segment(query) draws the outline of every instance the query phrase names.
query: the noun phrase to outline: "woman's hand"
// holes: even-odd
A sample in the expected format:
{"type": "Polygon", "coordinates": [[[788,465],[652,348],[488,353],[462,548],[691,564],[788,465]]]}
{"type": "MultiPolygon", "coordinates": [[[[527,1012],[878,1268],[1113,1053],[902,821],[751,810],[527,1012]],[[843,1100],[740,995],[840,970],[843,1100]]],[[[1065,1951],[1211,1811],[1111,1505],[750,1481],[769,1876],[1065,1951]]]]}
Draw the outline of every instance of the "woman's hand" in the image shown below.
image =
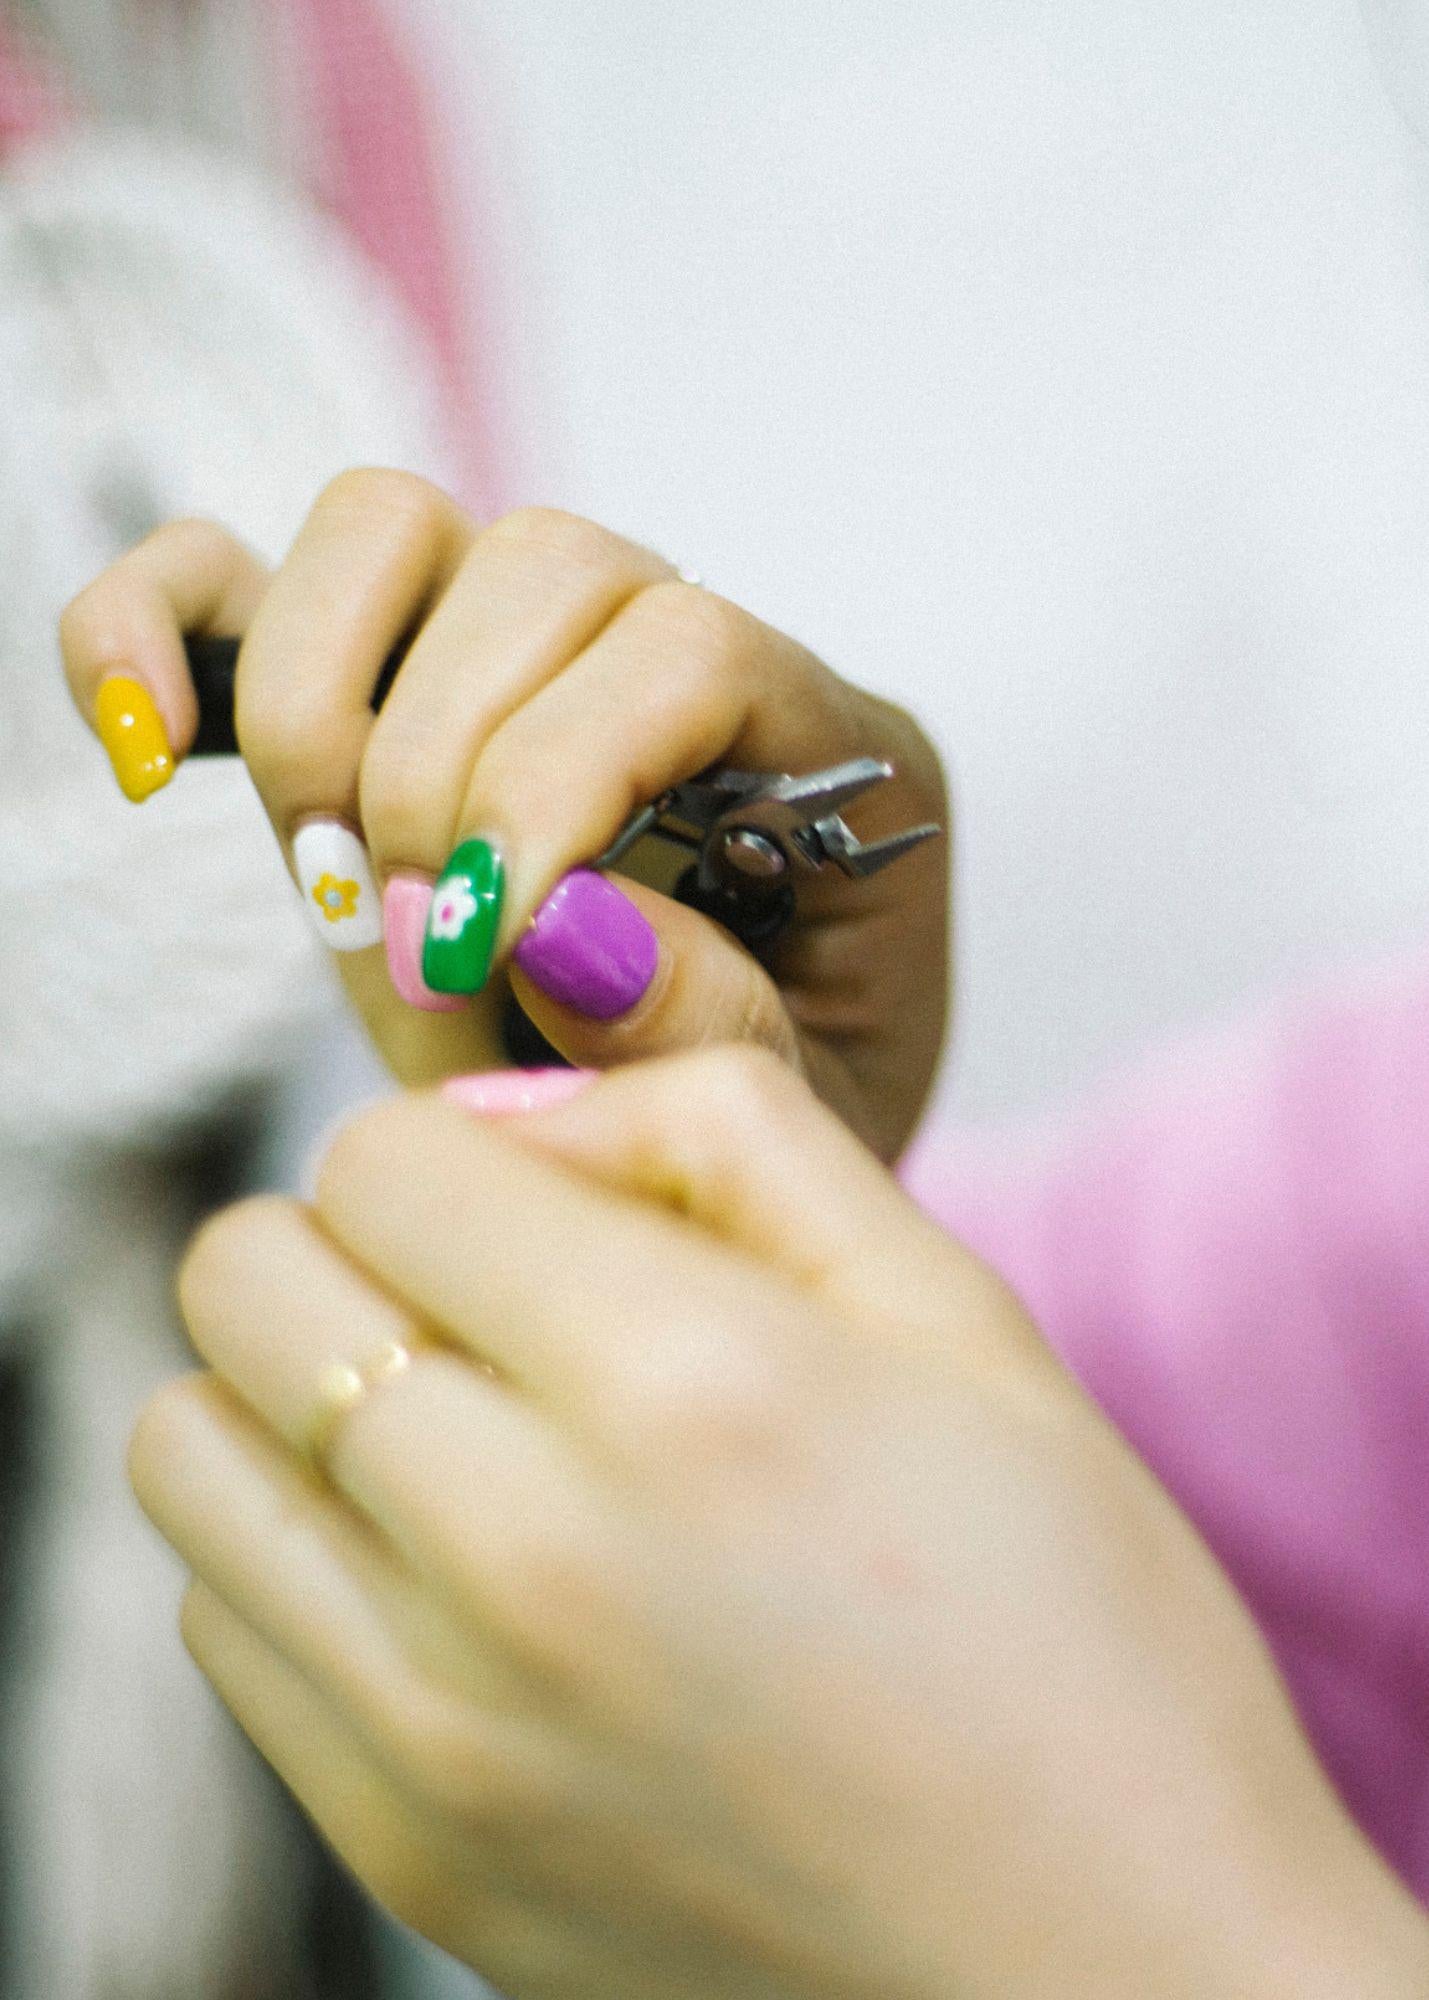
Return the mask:
{"type": "Polygon", "coordinates": [[[863,754],[889,758],[897,774],[852,809],[864,837],[948,816],[937,756],[906,714],[840,680],[806,650],[641,548],[581,518],[528,508],[479,529],[443,492],[413,475],[366,469],[344,472],[324,490],[276,575],[224,528],[198,519],[165,526],[110,567],[65,608],[59,633],[74,701],[109,746],[132,797],[158,788],[192,740],[198,713],[181,640],[189,634],[242,634],[236,701],[239,743],[310,914],[338,958],[349,993],[397,1078],[415,1084],[505,1061],[498,1028],[508,975],[537,1027],[574,1063],[598,1067],[695,1044],[744,1039],[777,1050],[886,1158],[898,1153],[918,1119],[943,1037],[947,982],[947,840],[929,841],[874,878],[852,883],[829,868],[801,883],[796,922],[758,960],[717,925],[669,898],[669,852],[648,841],[619,882],[581,868],[609,845],[634,808],[713,763],[800,774],[863,754]],[[379,716],[369,700],[385,656],[406,638],[411,646],[379,716]]]}
{"type": "Polygon", "coordinates": [[[260,1198],[209,1223],[186,1261],[181,1301],[208,1374],[174,1386],[144,1416],[131,1461],[142,1503],[197,1575],[183,1616],[187,1643],[236,1716],[356,1872],[399,1915],[523,2000],[1297,2000],[1422,1994],[1429,1968],[1422,1918],[1348,1822],[1310,1756],[1251,1622],[1186,1521],[1056,1363],[1000,1282],[924,1220],[862,1149],[771,1056],[728,1050],[626,1068],[563,1105],[497,1128],[430,1096],[405,1096],[355,1118],[327,1153],[314,1205],[260,1198]]]}

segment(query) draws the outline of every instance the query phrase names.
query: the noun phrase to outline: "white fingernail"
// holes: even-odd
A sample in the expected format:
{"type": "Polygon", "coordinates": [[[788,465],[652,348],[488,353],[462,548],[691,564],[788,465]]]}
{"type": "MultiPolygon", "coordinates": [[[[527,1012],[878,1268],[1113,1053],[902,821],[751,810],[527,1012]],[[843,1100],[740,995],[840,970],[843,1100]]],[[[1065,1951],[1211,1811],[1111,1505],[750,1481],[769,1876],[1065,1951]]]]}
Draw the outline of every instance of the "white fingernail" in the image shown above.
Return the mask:
{"type": "Polygon", "coordinates": [[[324,943],[338,952],[363,949],[381,942],[383,935],[381,904],[364,844],[346,827],[335,820],[317,819],[304,822],[293,838],[293,855],[304,903],[324,943]]]}

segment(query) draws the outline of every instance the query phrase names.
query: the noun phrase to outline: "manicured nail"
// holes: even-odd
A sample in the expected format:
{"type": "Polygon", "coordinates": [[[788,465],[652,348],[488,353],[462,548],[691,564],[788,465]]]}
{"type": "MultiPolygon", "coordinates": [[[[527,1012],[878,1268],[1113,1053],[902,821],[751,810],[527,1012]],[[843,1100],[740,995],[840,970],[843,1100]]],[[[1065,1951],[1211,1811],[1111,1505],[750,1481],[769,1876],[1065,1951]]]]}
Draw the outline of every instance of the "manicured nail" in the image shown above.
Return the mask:
{"type": "Polygon", "coordinates": [[[332,818],[307,820],[293,836],[293,855],[304,902],[324,943],[336,951],[360,950],[376,944],[383,938],[381,907],[365,845],[345,826],[332,818]]]}
{"type": "Polygon", "coordinates": [[[422,965],[424,982],[437,993],[470,994],[481,990],[489,973],[499,923],[505,874],[499,850],[482,838],[468,838],[455,848],[434,888],[427,919],[422,965]]]}
{"type": "Polygon", "coordinates": [[[485,1116],[501,1117],[552,1107],[578,1095],[596,1078],[598,1071],[579,1068],[549,1068],[526,1070],[519,1069],[478,1073],[450,1078],[440,1086],[440,1095],[467,1110],[485,1116]]]}
{"type": "Polygon", "coordinates": [[[466,996],[437,993],[424,982],[421,969],[426,925],[433,894],[432,885],[422,877],[400,873],[390,878],[383,893],[383,924],[389,973],[394,988],[402,999],[416,1008],[434,1012],[458,1012],[466,1006],[466,996]]]}
{"type": "Polygon", "coordinates": [[[95,726],[122,792],[132,802],[141,802],[168,783],[174,772],[174,761],[164,722],[150,692],[143,684],[125,675],[110,675],[100,684],[95,701],[95,726]]]}
{"type": "Polygon", "coordinates": [[[514,962],[547,995],[587,1017],[607,1021],[629,1010],[649,987],[659,958],[657,935],[633,903],[602,875],[585,868],[567,873],[542,903],[514,952],[514,962]]]}

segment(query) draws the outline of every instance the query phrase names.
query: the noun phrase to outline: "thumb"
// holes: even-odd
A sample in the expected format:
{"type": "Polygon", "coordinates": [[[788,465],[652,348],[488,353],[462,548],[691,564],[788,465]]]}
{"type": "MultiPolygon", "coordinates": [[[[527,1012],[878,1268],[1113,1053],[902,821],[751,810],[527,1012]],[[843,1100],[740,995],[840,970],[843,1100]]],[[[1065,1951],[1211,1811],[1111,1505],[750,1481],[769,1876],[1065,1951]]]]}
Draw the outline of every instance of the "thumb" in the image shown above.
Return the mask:
{"type": "Polygon", "coordinates": [[[770,1050],[798,1071],[802,1066],[799,1040],[775,982],[755,958],[715,922],[651,888],[624,877],[579,871],[572,878],[571,908],[558,911],[547,936],[537,935],[543,914],[518,947],[510,968],[511,984],[522,1007],[549,1042],[576,1066],[606,1069],[639,1058],[725,1042],[750,1043],[770,1050]],[[625,968],[637,961],[634,1000],[613,1016],[599,1000],[621,984],[625,968]]]}

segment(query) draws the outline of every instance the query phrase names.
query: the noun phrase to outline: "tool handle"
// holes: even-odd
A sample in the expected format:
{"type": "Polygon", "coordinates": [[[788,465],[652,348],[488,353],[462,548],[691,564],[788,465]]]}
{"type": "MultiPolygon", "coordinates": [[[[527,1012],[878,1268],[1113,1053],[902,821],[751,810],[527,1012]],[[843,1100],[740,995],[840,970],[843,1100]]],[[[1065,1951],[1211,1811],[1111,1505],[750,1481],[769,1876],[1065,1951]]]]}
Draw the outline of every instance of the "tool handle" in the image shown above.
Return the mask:
{"type": "MultiPolygon", "coordinates": [[[[232,637],[188,636],[184,642],[199,709],[198,731],[188,756],[237,755],[239,748],[235,731],[234,698],[235,677],[240,641],[232,637]]],[[[382,666],[373,689],[371,704],[374,712],[380,709],[393,683],[407,649],[406,639],[394,647],[382,666]]]]}

